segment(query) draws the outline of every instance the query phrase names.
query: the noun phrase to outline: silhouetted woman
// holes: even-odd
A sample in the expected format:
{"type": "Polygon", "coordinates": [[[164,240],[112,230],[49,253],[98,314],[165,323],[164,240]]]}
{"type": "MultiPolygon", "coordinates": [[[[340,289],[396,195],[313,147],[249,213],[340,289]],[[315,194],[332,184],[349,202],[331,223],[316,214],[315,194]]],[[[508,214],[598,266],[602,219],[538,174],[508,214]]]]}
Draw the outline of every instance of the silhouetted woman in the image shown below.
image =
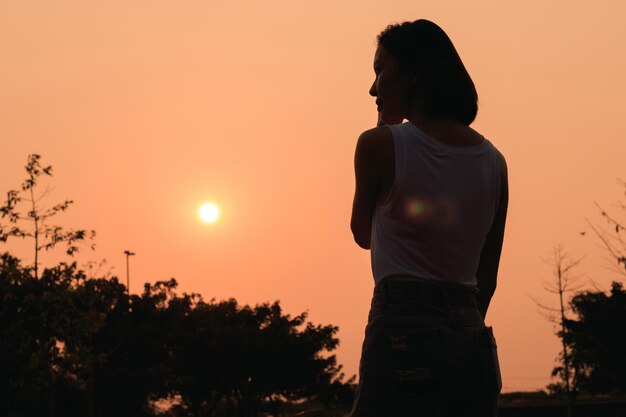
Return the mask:
{"type": "Polygon", "coordinates": [[[427,19],[388,26],[379,36],[374,61],[375,80],[369,93],[376,98],[379,115],[378,126],[361,134],[356,145],[355,158],[356,187],[351,223],[355,240],[360,247],[371,250],[371,263],[375,284],[359,368],[359,382],[351,417],[380,416],[474,416],[487,417],[496,415],[501,382],[496,346],[491,327],[485,327],[484,318],[494,291],[503,239],[508,201],[507,171],[505,159],[492,143],[470,127],[477,114],[477,91],[451,41],[441,28],[427,19]]]}

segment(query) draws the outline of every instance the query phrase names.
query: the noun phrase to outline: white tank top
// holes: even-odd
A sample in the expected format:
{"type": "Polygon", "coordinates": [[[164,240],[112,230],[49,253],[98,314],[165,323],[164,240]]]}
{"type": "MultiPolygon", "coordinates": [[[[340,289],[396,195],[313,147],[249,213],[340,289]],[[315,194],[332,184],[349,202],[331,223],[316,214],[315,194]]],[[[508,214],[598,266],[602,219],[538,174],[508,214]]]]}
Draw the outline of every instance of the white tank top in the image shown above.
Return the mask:
{"type": "Polygon", "coordinates": [[[389,125],[393,137],[395,152],[395,176],[393,185],[385,202],[376,206],[373,216],[371,240],[371,263],[375,283],[390,275],[407,275],[422,279],[467,285],[473,288],[477,287],[476,273],[482,248],[494,219],[500,194],[500,160],[497,149],[485,137],[481,143],[473,146],[457,147],[446,145],[430,137],[410,121],[395,125],[389,125]]]}

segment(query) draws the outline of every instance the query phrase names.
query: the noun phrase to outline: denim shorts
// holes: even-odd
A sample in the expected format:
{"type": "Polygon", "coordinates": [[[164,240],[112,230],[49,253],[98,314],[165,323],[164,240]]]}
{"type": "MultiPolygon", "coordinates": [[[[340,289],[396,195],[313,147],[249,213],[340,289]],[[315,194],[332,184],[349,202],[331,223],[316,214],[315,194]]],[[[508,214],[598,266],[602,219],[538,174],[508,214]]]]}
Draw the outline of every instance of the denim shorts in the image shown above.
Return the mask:
{"type": "Polygon", "coordinates": [[[490,417],[497,416],[497,404],[501,386],[501,380],[496,343],[491,327],[486,327],[476,301],[475,291],[464,287],[427,281],[409,280],[386,277],[375,287],[367,323],[359,367],[359,381],[350,417],[398,417],[419,416],[490,417]]]}

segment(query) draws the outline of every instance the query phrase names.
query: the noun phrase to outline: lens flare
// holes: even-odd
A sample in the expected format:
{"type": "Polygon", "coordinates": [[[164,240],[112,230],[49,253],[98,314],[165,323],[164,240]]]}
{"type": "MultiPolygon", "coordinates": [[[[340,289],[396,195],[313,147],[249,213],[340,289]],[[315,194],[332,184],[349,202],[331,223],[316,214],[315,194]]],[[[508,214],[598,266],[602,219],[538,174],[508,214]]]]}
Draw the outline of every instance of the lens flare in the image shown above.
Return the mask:
{"type": "Polygon", "coordinates": [[[418,196],[407,199],[405,205],[405,214],[407,218],[414,222],[420,223],[429,220],[432,214],[433,206],[431,200],[425,197],[421,196],[418,196]]]}
{"type": "Polygon", "coordinates": [[[459,219],[459,212],[458,203],[449,197],[444,195],[438,196],[422,196],[413,196],[405,200],[404,209],[405,218],[409,221],[414,224],[426,225],[430,228],[437,229],[448,229],[458,223],[459,219]]]}
{"type": "Polygon", "coordinates": [[[424,212],[425,208],[424,202],[422,201],[410,201],[408,205],[408,211],[411,216],[415,217],[419,216],[424,212]]]}

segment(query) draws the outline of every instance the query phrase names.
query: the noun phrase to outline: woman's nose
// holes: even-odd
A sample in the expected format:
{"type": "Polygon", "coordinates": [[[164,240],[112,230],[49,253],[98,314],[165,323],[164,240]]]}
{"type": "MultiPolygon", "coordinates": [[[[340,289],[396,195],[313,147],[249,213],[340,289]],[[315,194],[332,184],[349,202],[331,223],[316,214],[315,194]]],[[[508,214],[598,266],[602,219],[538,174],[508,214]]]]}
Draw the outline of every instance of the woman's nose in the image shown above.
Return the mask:
{"type": "Polygon", "coordinates": [[[377,95],[376,87],[376,83],[375,80],[372,84],[371,89],[370,87],[369,93],[371,96],[376,97],[377,95]]]}

